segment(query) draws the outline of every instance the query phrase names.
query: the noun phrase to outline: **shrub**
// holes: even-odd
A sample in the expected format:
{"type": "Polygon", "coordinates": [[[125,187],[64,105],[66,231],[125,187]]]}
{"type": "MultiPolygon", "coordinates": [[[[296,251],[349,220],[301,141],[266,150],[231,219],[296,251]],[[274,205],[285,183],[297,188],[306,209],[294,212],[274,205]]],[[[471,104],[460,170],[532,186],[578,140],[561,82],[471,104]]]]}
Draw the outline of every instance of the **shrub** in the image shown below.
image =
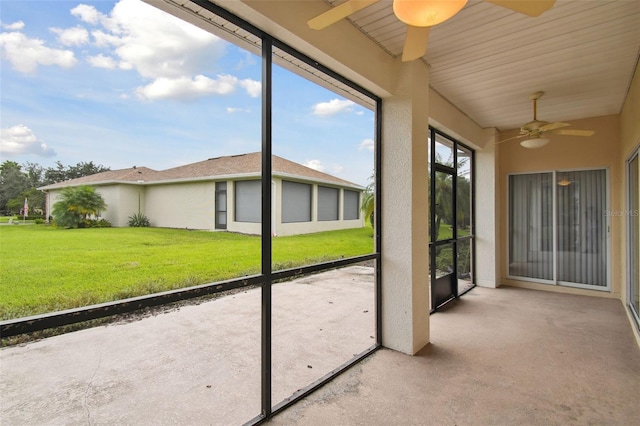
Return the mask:
{"type": "Polygon", "coordinates": [[[38,218],[34,220],[34,223],[39,225],[40,224],[44,224],[45,222],[46,221],[42,218],[38,218]]]}
{"type": "Polygon", "coordinates": [[[102,219],[94,220],[89,220],[85,221],[87,222],[85,227],[88,228],[103,228],[112,227],[112,225],[108,220],[101,218],[102,219]]]}
{"type": "Polygon", "coordinates": [[[143,214],[142,213],[138,213],[129,217],[128,224],[131,227],[148,227],[150,226],[150,222],[148,218],[143,214]]]}
{"type": "Polygon", "coordinates": [[[44,216],[40,215],[29,215],[25,217],[21,215],[17,215],[12,217],[14,222],[19,220],[22,221],[22,220],[33,221],[40,219],[43,219],[44,221],[44,216]]]}

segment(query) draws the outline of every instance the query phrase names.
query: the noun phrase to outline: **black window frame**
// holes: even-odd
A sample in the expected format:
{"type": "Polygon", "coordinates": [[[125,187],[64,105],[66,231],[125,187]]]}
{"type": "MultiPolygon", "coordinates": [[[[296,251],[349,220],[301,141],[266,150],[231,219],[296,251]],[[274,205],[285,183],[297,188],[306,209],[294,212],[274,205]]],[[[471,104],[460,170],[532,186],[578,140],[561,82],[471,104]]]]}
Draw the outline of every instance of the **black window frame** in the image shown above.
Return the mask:
{"type": "Polygon", "coordinates": [[[195,4],[218,16],[261,40],[262,73],[262,224],[261,232],[262,246],[262,269],[260,274],[225,281],[185,288],[78,308],[26,317],[0,321],[0,335],[5,338],[141,310],[151,307],[192,299],[225,291],[259,285],[262,290],[262,329],[261,413],[246,424],[260,424],[330,381],[380,348],[382,343],[382,303],[381,299],[382,281],[381,265],[382,239],[381,201],[382,185],[381,171],[382,99],[313,59],[282,42],[223,8],[206,0],[191,0],[195,4]],[[373,101],[375,117],[375,136],[374,179],[376,191],[375,203],[374,252],[370,254],[310,265],[293,269],[273,271],[271,238],[272,216],[272,190],[271,89],[273,47],[279,49],[373,101]],[[371,347],[358,354],[323,377],[301,389],[278,404],[273,406],[271,396],[271,288],[273,283],[290,278],[343,267],[366,261],[374,261],[376,321],[374,341],[371,347]]]}
{"type": "Polygon", "coordinates": [[[475,231],[476,227],[475,220],[476,213],[475,196],[475,150],[434,127],[429,126],[429,162],[430,196],[429,202],[430,206],[429,215],[429,246],[430,266],[431,308],[430,313],[435,313],[439,308],[456,299],[473,289],[476,285],[476,264],[475,231]],[[453,221],[451,238],[438,240],[436,233],[436,212],[434,206],[434,199],[436,191],[436,174],[440,172],[451,176],[454,183],[452,187],[452,198],[453,212],[457,212],[458,165],[458,146],[470,153],[471,165],[470,169],[471,185],[471,217],[470,221],[471,231],[469,235],[465,236],[458,235],[457,220],[453,221]],[[468,241],[471,252],[472,285],[459,294],[457,284],[446,294],[436,287],[437,274],[436,261],[436,256],[439,249],[445,249],[448,245],[456,255],[452,256],[453,270],[457,280],[458,263],[457,259],[459,243],[468,241]],[[453,167],[438,162],[436,154],[436,143],[441,137],[452,143],[452,155],[453,167]]]}

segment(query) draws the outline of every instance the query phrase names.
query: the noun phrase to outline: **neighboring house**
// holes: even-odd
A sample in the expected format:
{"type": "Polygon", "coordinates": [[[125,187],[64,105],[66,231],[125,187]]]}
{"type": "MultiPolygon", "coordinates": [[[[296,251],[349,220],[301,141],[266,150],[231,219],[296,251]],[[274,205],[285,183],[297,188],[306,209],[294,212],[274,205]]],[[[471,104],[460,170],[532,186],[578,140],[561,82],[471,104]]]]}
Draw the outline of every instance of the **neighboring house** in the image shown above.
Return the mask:
{"type": "MultiPolygon", "coordinates": [[[[154,227],[180,228],[211,230],[223,230],[251,234],[261,234],[261,152],[253,153],[214,158],[162,171],[141,167],[109,171],[54,184],[39,188],[47,193],[47,216],[51,215],[52,207],[57,201],[62,189],[70,186],[91,185],[103,196],[108,208],[99,214],[116,226],[128,226],[128,217],[139,212],[147,216],[154,227]]],[[[277,156],[272,156],[272,179],[274,203],[273,222],[272,227],[274,235],[290,235],[360,227],[365,225],[360,210],[363,187],[277,156]]]]}

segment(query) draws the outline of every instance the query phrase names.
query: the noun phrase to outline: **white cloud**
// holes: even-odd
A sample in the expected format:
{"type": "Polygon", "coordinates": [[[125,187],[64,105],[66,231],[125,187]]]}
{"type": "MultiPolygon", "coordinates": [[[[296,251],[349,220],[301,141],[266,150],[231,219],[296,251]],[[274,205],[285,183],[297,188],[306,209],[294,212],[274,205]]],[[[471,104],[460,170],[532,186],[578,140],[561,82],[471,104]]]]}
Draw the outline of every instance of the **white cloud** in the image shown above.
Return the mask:
{"type": "Polygon", "coordinates": [[[251,97],[256,98],[260,96],[261,94],[261,82],[249,79],[245,79],[241,81],[240,82],[240,86],[244,88],[251,97]]]}
{"type": "Polygon", "coordinates": [[[363,150],[366,149],[372,151],[374,150],[374,141],[371,139],[363,139],[365,140],[361,141],[358,147],[359,150],[363,150]]]}
{"type": "Polygon", "coordinates": [[[117,63],[113,58],[106,56],[102,54],[97,55],[88,57],[87,59],[90,65],[94,67],[108,69],[112,69],[116,68],[117,63]]]}
{"type": "Polygon", "coordinates": [[[159,99],[188,99],[211,95],[227,95],[235,91],[235,87],[240,83],[236,77],[228,75],[221,75],[216,79],[212,79],[203,75],[198,75],[194,78],[187,77],[171,78],[158,78],[150,84],[142,88],[138,88],[137,93],[139,97],[150,100],[159,99]]]}
{"type": "Polygon", "coordinates": [[[25,125],[20,124],[9,128],[0,130],[0,153],[7,155],[18,155],[33,154],[46,157],[56,156],[55,151],[50,148],[44,143],[38,140],[35,134],[25,125]]]}
{"type": "Polygon", "coordinates": [[[343,112],[352,111],[352,106],[356,104],[349,100],[332,99],[328,102],[322,102],[317,104],[313,106],[313,114],[320,116],[329,116],[337,114],[343,112]]]}
{"type": "Polygon", "coordinates": [[[332,173],[334,174],[338,174],[342,173],[345,169],[343,166],[336,164],[335,163],[332,167],[332,173]]]}
{"type": "Polygon", "coordinates": [[[39,65],[56,65],[65,68],[69,68],[75,65],[77,61],[72,51],[68,50],[63,50],[50,48],[44,45],[44,41],[34,38],[29,38],[23,34],[18,32],[0,33],[0,45],[2,56],[6,58],[12,65],[14,69],[24,73],[31,73],[35,71],[39,65]]]}
{"type": "Polygon", "coordinates": [[[49,29],[54,33],[58,35],[58,41],[62,44],[66,46],[79,46],[89,43],[89,33],[85,28],[78,26],[75,27],[65,29],[53,27],[49,29]]]}
{"type": "Polygon", "coordinates": [[[202,96],[223,95],[235,91],[237,87],[243,88],[250,97],[259,97],[261,93],[261,82],[249,79],[240,80],[236,77],[228,76],[210,77],[206,75],[216,64],[225,52],[226,43],[214,35],[138,0],[119,0],[108,15],[102,14],[92,6],[79,5],[70,12],[84,22],[99,26],[91,32],[92,41],[96,46],[104,49],[103,54],[88,59],[92,65],[110,69],[135,70],[139,75],[148,80],[148,84],[137,88],[136,93],[138,97],[150,100],[157,99],[188,99],[202,96]]]}
{"type": "Polygon", "coordinates": [[[2,27],[10,31],[17,31],[23,29],[25,25],[23,21],[20,20],[10,24],[2,24],[2,27]]]}
{"type": "Polygon", "coordinates": [[[321,161],[319,160],[310,160],[303,164],[305,165],[305,166],[318,171],[324,171],[324,167],[321,161]]]}
{"type": "Polygon", "coordinates": [[[84,4],[80,4],[69,11],[72,15],[77,17],[84,22],[95,25],[101,20],[105,18],[105,16],[92,6],[84,4]]]}
{"type": "Polygon", "coordinates": [[[245,112],[250,112],[250,109],[246,108],[227,107],[226,110],[228,113],[245,112]]]}
{"type": "Polygon", "coordinates": [[[110,34],[101,30],[95,30],[91,32],[94,42],[97,47],[110,47],[116,45],[116,46],[121,44],[121,38],[118,36],[110,34]]]}
{"type": "Polygon", "coordinates": [[[113,8],[108,18],[99,15],[95,18],[86,11],[84,13],[101,22],[105,29],[94,31],[92,34],[99,45],[112,47],[119,60],[128,64],[142,76],[151,79],[164,78],[173,79],[201,74],[210,69],[224,53],[224,43],[217,37],[193,25],[187,23],[139,0],[121,0],[113,8]]]}

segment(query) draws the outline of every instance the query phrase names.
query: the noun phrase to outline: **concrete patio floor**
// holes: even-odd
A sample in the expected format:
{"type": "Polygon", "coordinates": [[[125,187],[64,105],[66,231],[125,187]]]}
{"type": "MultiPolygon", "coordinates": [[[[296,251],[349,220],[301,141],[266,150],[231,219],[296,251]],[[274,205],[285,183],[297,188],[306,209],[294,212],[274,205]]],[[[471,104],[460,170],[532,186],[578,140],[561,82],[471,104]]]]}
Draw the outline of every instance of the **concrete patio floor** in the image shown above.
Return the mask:
{"type": "MultiPolygon", "coordinates": [[[[385,348],[269,421],[275,425],[525,425],[583,424],[640,425],[640,351],[633,337],[621,301],[512,288],[491,289],[476,288],[431,318],[431,344],[414,358],[385,348]]],[[[0,425],[50,424],[223,425],[242,424],[260,412],[260,291],[250,290],[133,322],[94,328],[0,350],[0,425]]],[[[372,269],[352,267],[273,286],[274,326],[273,404],[323,375],[373,344],[374,322],[372,269]]]]}
{"type": "MultiPolygon", "coordinates": [[[[184,306],[176,310],[131,322],[92,328],[0,350],[0,422],[1,426],[54,424],[157,425],[231,425],[245,423],[260,414],[260,365],[261,293],[259,289],[253,289],[194,305],[184,306]]],[[[273,350],[273,404],[277,403],[351,359],[374,344],[375,320],[372,267],[353,266],[273,285],[273,350]]]]}
{"type": "Polygon", "coordinates": [[[497,289],[475,288],[443,311],[431,316],[431,344],[413,357],[386,349],[380,350],[327,385],[275,417],[269,424],[276,425],[595,425],[640,426],[640,352],[623,307],[619,300],[571,295],[505,287],[497,289]]]}

